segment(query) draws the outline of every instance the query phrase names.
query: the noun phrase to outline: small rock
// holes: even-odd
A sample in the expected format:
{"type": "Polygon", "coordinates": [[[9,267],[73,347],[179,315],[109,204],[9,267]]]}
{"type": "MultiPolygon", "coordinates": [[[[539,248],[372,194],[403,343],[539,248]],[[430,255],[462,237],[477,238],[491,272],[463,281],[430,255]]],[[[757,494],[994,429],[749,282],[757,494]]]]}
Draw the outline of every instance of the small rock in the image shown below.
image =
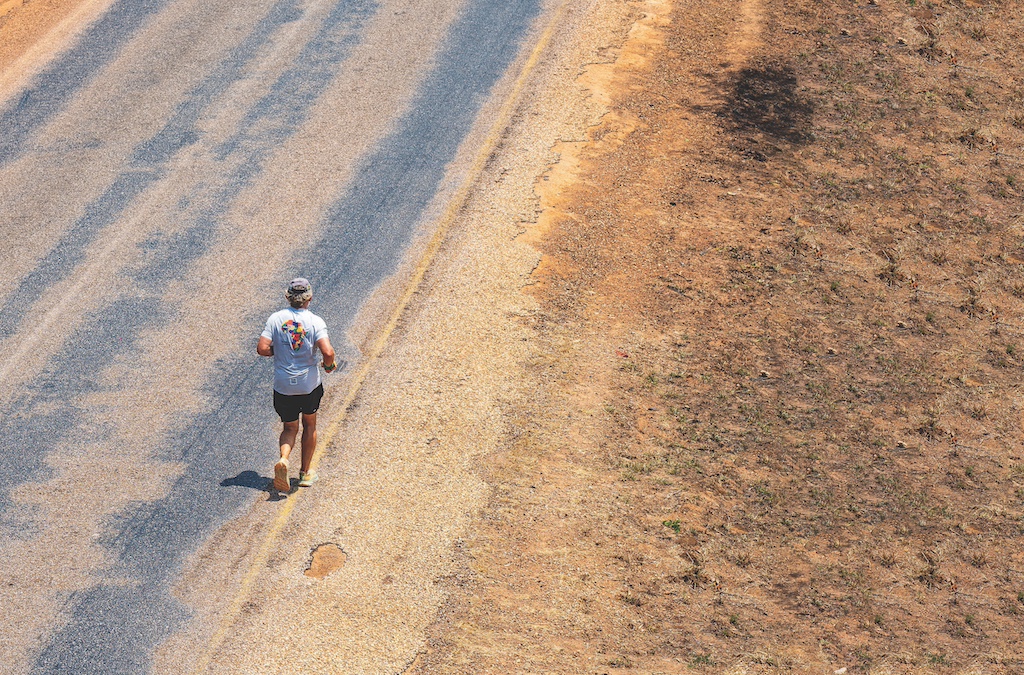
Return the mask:
{"type": "Polygon", "coordinates": [[[897,441],[896,446],[896,447],[901,449],[905,449],[909,446],[903,441],[897,441]]]}
{"type": "Polygon", "coordinates": [[[770,376],[768,372],[763,370],[759,372],[759,377],[764,378],[769,378],[770,376]]]}
{"type": "Polygon", "coordinates": [[[896,42],[900,45],[906,45],[907,43],[907,41],[903,38],[897,38],[896,42]]]}
{"type": "Polygon", "coordinates": [[[827,350],[827,354],[832,355],[836,355],[837,353],[837,351],[833,348],[828,348],[827,350]]]}
{"type": "Polygon", "coordinates": [[[834,671],[834,675],[845,675],[847,671],[847,667],[843,667],[834,671]]]}

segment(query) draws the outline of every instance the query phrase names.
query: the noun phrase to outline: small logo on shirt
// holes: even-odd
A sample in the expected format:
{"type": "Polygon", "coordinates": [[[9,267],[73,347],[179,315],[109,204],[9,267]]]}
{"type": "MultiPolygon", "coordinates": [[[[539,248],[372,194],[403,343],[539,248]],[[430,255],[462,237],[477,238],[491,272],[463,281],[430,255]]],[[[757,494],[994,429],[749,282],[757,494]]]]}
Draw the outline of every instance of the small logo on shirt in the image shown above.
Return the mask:
{"type": "Polygon", "coordinates": [[[292,351],[297,351],[303,346],[305,337],[307,332],[301,323],[290,319],[282,325],[283,330],[288,334],[292,351]]]}

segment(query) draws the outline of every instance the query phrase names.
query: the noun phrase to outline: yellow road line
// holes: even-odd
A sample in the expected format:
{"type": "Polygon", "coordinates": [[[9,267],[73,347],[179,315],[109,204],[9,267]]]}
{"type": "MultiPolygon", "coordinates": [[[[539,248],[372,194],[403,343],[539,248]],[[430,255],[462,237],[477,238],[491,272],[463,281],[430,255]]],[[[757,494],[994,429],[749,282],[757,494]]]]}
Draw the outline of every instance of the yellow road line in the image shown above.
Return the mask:
{"type": "MultiPolygon", "coordinates": [[[[539,61],[541,53],[545,50],[564,11],[567,0],[564,0],[552,13],[551,18],[527,59],[463,182],[450,201],[387,323],[377,338],[350,385],[337,418],[325,431],[320,439],[310,468],[318,467],[323,450],[329,446],[347,416],[347,410],[355,399],[368,375],[378,360],[446,237],[448,231],[467,201],[471,189],[485,169],[488,160],[510,122],[527,80],[539,61]]],[[[242,581],[234,598],[193,671],[199,673],[205,672],[236,620],[242,607],[250,596],[254,582],[266,564],[278,535],[286,524],[304,492],[300,491],[291,494],[273,522],[242,581]]]]}

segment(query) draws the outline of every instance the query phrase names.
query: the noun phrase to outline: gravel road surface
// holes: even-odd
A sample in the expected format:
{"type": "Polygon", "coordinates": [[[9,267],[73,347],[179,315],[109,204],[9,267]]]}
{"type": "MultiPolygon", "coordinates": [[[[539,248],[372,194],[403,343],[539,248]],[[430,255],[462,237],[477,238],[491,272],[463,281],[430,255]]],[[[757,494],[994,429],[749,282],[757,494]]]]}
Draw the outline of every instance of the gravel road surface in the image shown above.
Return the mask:
{"type": "Polygon", "coordinates": [[[459,158],[514,66],[521,63],[549,10],[538,0],[379,0],[249,0],[215,4],[194,0],[116,0],[39,66],[33,77],[0,79],[0,115],[0,407],[0,593],[3,672],[137,673],[153,669],[154,648],[192,621],[193,611],[170,591],[184,566],[223,524],[265,502],[277,423],[270,405],[271,364],[252,353],[266,315],[280,306],[284,280],[302,274],[315,284],[314,309],[328,321],[334,341],[358,368],[363,328],[356,321],[393,281],[412,245],[426,237],[458,179],[459,158]]]}

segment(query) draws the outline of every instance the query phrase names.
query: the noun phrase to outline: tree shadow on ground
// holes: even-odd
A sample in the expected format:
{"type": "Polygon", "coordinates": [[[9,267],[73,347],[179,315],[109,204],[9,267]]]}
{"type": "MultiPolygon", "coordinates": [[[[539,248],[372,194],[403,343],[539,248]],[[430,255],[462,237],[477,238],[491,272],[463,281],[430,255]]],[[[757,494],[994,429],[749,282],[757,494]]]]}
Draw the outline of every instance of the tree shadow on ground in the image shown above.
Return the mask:
{"type": "Polygon", "coordinates": [[[772,61],[741,69],[731,81],[725,100],[717,113],[726,129],[737,133],[745,154],[761,161],[780,150],[777,144],[802,145],[814,140],[811,131],[814,110],[813,102],[801,95],[795,69],[786,62],[772,61]]]}

